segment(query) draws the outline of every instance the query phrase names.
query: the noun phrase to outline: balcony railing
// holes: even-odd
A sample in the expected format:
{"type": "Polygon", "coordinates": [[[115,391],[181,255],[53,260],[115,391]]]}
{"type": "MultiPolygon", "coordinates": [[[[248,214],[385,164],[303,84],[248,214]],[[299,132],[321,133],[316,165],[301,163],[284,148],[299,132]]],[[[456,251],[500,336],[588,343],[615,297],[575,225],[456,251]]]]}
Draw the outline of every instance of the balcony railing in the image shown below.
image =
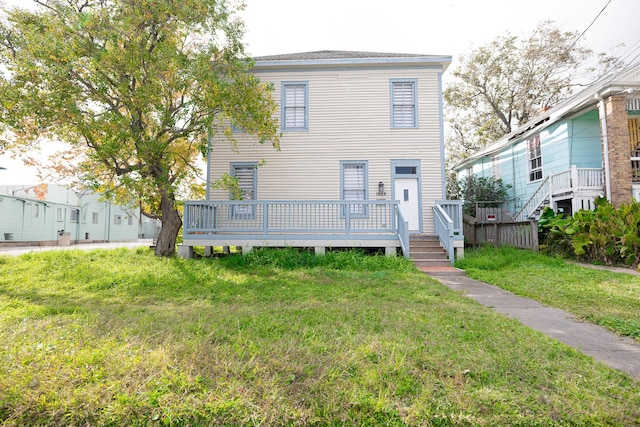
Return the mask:
{"type": "Polygon", "coordinates": [[[601,169],[593,168],[578,168],[573,165],[571,169],[546,177],[519,211],[514,216],[514,221],[523,221],[529,219],[546,202],[550,202],[553,198],[563,194],[585,190],[602,190],[603,186],[603,175],[601,169]]]}

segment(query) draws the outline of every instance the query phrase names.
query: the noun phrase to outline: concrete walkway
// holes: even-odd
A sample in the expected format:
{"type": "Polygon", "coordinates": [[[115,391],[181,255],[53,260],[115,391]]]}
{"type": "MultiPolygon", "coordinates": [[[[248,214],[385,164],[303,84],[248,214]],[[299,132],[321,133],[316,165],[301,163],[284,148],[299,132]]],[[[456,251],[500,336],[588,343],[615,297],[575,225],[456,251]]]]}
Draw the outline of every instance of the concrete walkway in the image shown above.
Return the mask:
{"type": "Polygon", "coordinates": [[[453,290],[459,291],[482,304],[519,321],[525,325],[558,340],[611,367],[625,372],[640,380],[640,346],[632,339],[618,336],[602,327],[578,320],[575,316],[559,309],[544,306],[534,300],[519,296],[492,285],[469,278],[463,275],[430,271],[424,272],[453,290]]]}

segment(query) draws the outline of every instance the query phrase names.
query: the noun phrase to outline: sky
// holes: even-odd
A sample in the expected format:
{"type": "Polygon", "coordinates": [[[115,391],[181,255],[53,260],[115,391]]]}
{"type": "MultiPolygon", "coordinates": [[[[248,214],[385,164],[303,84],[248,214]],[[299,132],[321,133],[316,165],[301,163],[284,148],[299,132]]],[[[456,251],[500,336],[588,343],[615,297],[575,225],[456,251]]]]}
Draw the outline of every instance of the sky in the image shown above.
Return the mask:
{"type": "MultiPolygon", "coordinates": [[[[541,21],[552,20],[561,30],[584,32],[581,42],[596,52],[604,52],[622,57],[628,62],[640,60],[640,33],[637,22],[640,12],[640,0],[460,0],[271,0],[245,0],[246,8],[240,13],[246,25],[245,42],[247,53],[252,56],[325,50],[347,50],[438,55],[447,55],[453,58],[448,74],[455,68],[457,56],[488,43],[499,36],[508,34],[527,37],[541,21]]],[[[37,182],[36,171],[22,165],[20,161],[0,155],[0,167],[8,168],[0,171],[0,184],[32,184],[37,182]]],[[[31,0],[3,0],[7,5],[30,6],[31,0]]],[[[447,83],[447,72],[443,80],[447,83]]]]}

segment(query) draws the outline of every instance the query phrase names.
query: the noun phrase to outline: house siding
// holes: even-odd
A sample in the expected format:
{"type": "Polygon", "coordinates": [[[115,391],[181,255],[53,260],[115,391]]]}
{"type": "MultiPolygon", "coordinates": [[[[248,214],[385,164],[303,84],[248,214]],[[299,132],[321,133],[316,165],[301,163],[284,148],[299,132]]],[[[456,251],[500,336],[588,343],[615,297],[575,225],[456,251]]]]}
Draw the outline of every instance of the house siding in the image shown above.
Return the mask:
{"type": "Polygon", "coordinates": [[[99,195],[87,193],[77,193],[67,188],[51,185],[47,186],[44,195],[37,199],[32,187],[15,185],[0,188],[0,241],[33,242],[54,242],[58,240],[60,230],[69,234],[71,240],[116,241],[137,240],[139,221],[136,213],[126,207],[102,201],[99,195]],[[122,215],[122,224],[114,225],[114,214],[122,215]],[[98,223],[94,225],[92,221],[94,211],[98,213],[98,223]],[[80,214],[72,221],[72,211],[76,211],[80,214]],[[130,226],[128,217],[133,218],[130,226]]]}
{"type": "Polygon", "coordinates": [[[0,225],[1,223],[0,238],[5,241],[5,236],[9,237],[15,240],[22,239],[22,223],[24,204],[22,201],[12,198],[0,196],[0,225]]]}
{"type": "MultiPolygon", "coordinates": [[[[287,72],[257,70],[259,77],[274,84],[274,99],[280,104],[282,81],[308,81],[308,130],[283,132],[281,139],[281,151],[277,152],[269,146],[258,146],[248,137],[238,133],[239,153],[234,153],[225,140],[213,138],[209,163],[209,179],[212,183],[223,173],[228,172],[230,163],[257,161],[263,159],[267,162],[258,169],[257,200],[340,200],[340,161],[368,161],[368,193],[371,199],[391,199],[391,159],[419,159],[421,168],[422,209],[424,232],[433,232],[433,219],[432,208],[435,200],[443,199],[442,174],[440,104],[440,67],[377,69],[369,68],[305,70],[287,72]],[[390,80],[411,79],[417,81],[417,128],[399,129],[390,127],[390,80]],[[380,180],[385,184],[386,197],[375,197],[380,180]]],[[[226,200],[229,196],[226,191],[209,189],[210,200],[226,200]]],[[[282,117],[279,110],[275,117],[282,117]]]]}
{"type": "Polygon", "coordinates": [[[574,164],[579,168],[600,168],[603,166],[602,159],[602,151],[601,144],[599,115],[597,110],[593,110],[573,120],[572,137],[572,141],[570,155],[570,164],[574,164]]]}

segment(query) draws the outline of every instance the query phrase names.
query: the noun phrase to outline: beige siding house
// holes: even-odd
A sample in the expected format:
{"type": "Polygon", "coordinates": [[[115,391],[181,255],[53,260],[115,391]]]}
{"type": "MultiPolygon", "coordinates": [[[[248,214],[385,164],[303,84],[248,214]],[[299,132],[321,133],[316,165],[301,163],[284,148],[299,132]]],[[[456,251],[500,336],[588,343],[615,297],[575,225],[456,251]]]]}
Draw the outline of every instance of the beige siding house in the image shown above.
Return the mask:
{"type": "Polygon", "coordinates": [[[445,202],[442,103],[442,75],[452,59],[447,56],[334,51],[255,57],[254,73],[262,80],[273,83],[273,95],[280,107],[278,114],[281,134],[281,151],[255,144],[251,136],[236,130],[239,149],[234,152],[225,140],[212,137],[208,165],[209,182],[213,182],[224,172],[236,176],[245,193],[242,202],[228,202],[230,193],[208,187],[207,202],[186,202],[184,247],[199,245],[239,245],[246,249],[256,246],[307,246],[323,252],[325,247],[383,247],[389,254],[401,250],[408,256],[408,235],[437,234],[437,204],[444,214],[440,221],[456,220],[458,205],[445,202]]]}

